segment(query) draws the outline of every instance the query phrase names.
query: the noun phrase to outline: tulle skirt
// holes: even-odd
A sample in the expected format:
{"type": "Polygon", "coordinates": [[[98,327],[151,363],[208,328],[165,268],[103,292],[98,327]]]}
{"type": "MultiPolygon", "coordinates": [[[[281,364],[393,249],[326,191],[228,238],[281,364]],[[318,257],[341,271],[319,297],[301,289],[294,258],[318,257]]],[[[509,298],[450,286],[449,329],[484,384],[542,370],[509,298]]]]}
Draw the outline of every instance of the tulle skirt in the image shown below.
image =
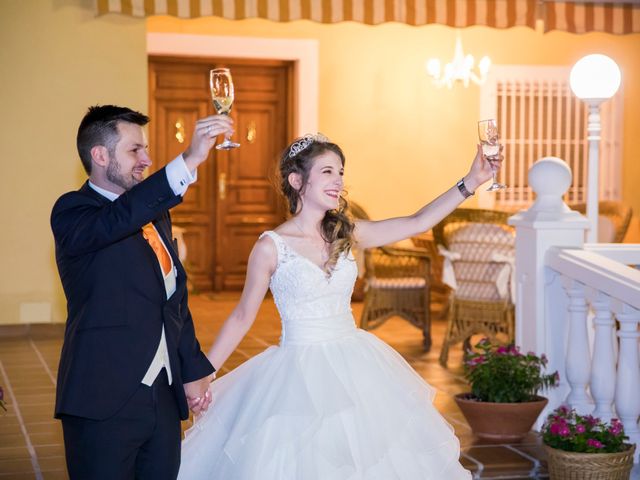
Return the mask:
{"type": "Polygon", "coordinates": [[[330,342],[271,347],[211,384],[214,403],[185,434],[179,480],[445,480],[470,479],[471,475],[459,464],[459,443],[452,430],[432,404],[434,391],[393,349],[373,335],[362,330],[354,330],[352,334],[330,342]]]}

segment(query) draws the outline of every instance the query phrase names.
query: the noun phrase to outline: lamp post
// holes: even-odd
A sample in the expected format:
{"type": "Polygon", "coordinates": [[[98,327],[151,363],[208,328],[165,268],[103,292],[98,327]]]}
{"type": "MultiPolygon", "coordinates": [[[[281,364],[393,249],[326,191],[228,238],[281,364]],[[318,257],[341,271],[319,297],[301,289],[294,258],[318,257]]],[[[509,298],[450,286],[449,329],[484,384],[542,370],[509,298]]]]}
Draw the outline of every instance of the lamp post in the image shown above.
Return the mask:
{"type": "Polygon", "coordinates": [[[600,106],[602,102],[612,97],[617,91],[620,85],[621,77],[620,69],[612,59],[602,54],[591,54],[580,59],[573,67],[570,73],[570,85],[574,94],[588,105],[589,109],[588,124],[587,128],[589,145],[588,156],[587,212],[590,226],[587,236],[587,243],[596,243],[598,236],[598,211],[599,181],[599,145],[601,128],[600,119],[600,106]]]}

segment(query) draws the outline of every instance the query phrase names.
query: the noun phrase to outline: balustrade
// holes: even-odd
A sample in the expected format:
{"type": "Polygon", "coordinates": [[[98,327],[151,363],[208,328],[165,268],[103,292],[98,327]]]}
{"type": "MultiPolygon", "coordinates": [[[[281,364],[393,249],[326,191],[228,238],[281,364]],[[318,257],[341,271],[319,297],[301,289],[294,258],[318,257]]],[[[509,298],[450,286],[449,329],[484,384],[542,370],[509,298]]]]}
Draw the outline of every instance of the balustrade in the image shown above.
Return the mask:
{"type": "MultiPolygon", "coordinates": [[[[562,200],[571,180],[571,171],[561,159],[547,157],[535,163],[529,171],[529,182],[538,197],[532,208],[512,216],[509,222],[516,227],[516,277],[517,281],[516,316],[516,342],[524,349],[547,355],[551,372],[558,368],[562,384],[555,392],[550,390],[547,412],[564,403],[584,414],[591,414],[609,422],[614,416],[620,419],[632,443],[640,444],[640,341],[640,271],[628,265],[640,265],[640,245],[584,244],[587,219],[569,210],[562,200]]],[[[640,452],[636,449],[636,463],[640,452]]]]}

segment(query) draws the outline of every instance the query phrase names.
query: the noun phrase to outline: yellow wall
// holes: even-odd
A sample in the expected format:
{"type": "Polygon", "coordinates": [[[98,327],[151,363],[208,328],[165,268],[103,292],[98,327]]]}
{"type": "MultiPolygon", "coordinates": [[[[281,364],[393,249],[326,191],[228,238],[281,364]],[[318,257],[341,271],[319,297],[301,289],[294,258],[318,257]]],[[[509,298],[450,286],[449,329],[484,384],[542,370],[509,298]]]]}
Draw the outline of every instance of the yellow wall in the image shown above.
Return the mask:
{"type": "MultiPolygon", "coordinates": [[[[318,39],[320,52],[320,89],[319,130],[341,145],[347,156],[346,183],[351,197],[363,205],[374,218],[409,213],[462,177],[475,152],[476,124],[479,114],[479,87],[438,89],[428,79],[423,65],[428,58],[435,57],[448,61],[452,57],[456,30],[440,26],[413,27],[397,24],[370,26],[350,22],[331,25],[302,21],[280,24],[264,20],[229,21],[211,17],[194,20],[182,20],[171,17],[153,17],[147,20],[148,32],[318,39]]],[[[640,212],[640,190],[636,186],[640,173],[640,90],[636,87],[640,82],[640,35],[617,36],[602,34],[575,35],[558,32],[544,34],[527,28],[500,30],[474,26],[461,31],[465,52],[479,57],[487,53],[495,64],[571,65],[585,54],[600,52],[613,57],[623,71],[624,97],[623,199],[633,204],[635,212],[640,212]]]]}
{"type": "MultiPolygon", "coordinates": [[[[474,151],[479,103],[479,88],[437,90],[426,77],[423,64],[428,57],[451,58],[456,32],[443,26],[413,27],[389,23],[374,27],[355,24],[320,25],[308,22],[281,24],[258,20],[233,22],[212,18],[189,21],[157,16],[146,21],[116,15],[94,18],[90,0],[0,0],[0,103],[4,120],[0,135],[2,179],[1,198],[4,221],[0,243],[3,271],[0,280],[0,323],[14,323],[20,320],[20,304],[27,303],[23,318],[37,317],[42,312],[30,302],[51,302],[55,321],[64,321],[64,304],[53,258],[53,244],[48,222],[51,205],[61,193],[78,187],[84,179],[74,145],[76,127],[87,106],[97,103],[120,103],[146,112],[147,102],[146,32],[319,39],[320,49],[320,90],[319,129],[344,147],[348,160],[346,181],[352,198],[363,204],[374,217],[408,213],[453,183],[464,173],[474,151]]],[[[640,175],[640,89],[640,35],[617,36],[596,34],[578,36],[560,33],[541,34],[528,29],[494,30],[476,27],[461,31],[465,49],[476,56],[489,53],[496,64],[570,65],[586,53],[600,52],[612,56],[622,68],[625,87],[623,197],[640,213],[640,190],[635,186],[640,175]]]]}
{"type": "Polygon", "coordinates": [[[51,304],[53,321],[64,321],[64,301],[54,261],[53,242],[49,224],[49,214],[55,199],[64,192],[78,188],[85,179],[75,148],[75,138],[77,127],[88,106],[98,103],[120,103],[146,112],[147,101],[145,21],[118,16],[95,18],[89,0],[1,0],[0,5],[0,108],[3,126],[0,130],[0,167],[2,182],[0,202],[3,210],[0,243],[2,271],[0,275],[0,323],[15,323],[19,321],[21,304],[24,319],[38,319],[47,314],[46,303],[51,304]]]}

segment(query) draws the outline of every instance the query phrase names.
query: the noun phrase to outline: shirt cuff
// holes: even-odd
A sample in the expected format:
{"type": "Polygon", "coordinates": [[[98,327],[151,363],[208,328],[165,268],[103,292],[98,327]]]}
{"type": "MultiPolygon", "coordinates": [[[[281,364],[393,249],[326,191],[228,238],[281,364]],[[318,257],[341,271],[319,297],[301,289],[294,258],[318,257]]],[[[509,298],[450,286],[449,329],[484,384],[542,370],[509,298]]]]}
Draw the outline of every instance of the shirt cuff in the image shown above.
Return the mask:
{"type": "Polygon", "coordinates": [[[183,196],[185,193],[189,185],[193,183],[197,180],[197,170],[190,172],[181,154],[168,164],[165,169],[170,188],[172,189],[175,195],[183,196]]]}

